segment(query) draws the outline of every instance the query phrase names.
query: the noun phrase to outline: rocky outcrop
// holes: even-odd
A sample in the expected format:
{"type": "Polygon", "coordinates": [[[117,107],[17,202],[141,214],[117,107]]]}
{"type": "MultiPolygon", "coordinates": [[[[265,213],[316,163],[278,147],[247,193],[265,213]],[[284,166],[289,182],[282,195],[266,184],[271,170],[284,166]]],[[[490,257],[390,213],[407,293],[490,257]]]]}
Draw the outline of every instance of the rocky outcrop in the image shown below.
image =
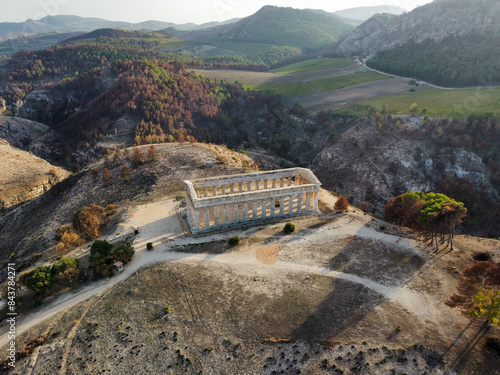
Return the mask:
{"type": "MultiPolygon", "coordinates": [[[[420,137],[407,132],[386,131],[377,127],[374,120],[365,120],[341,134],[320,153],[313,162],[312,168],[325,187],[345,196],[352,197],[354,205],[366,201],[373,205],[377,213],[381,214],[383,205],[392,197],[408,190],[419,191],[433,191],[438,181],[448,177],[464,178],[478,188],[485,190],[494,197],[499,198],[499,189],[491,184],[491,173],[479,155],[463,148],[443,145],[425,137],[420,137]]],[[[418,128],[424,126],[423,118],[408,118],[405,122],[414,122],[409,125],[418,128]]]]}
{"type": "Polygon", "coordinates": [[[59,167],[54,166],[30,153],[21,150],[11,146],[5,141],[0,139],[0,165],[2,165],[0,172],[0,212],[14,207],[24,203],[41,195],[69,175],[69,172],[59,167]]]}

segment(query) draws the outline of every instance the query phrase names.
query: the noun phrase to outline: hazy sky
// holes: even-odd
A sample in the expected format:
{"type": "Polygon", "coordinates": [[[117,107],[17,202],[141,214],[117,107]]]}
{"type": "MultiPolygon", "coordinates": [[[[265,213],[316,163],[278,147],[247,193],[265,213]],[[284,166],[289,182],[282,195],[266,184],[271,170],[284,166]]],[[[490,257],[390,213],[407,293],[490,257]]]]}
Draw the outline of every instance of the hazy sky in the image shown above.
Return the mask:
{"type": "Polygon", "coordinates": [[[40,19],[47,15],[77,15],[87,17],[97,17],[112,20],[135,22],[150,20],[155,20],[179,23],[193,22],[198,24],[213,21],[221,21],[236,17],[244,17],[254,13],[264,5],[290,6],[296,8],[305,8],[322,9],[326,11],[332,11],[361,6],[370,6],[383,4],[399,6],[407,10],[411,10],[417,6],[431,2],[432,0],[344,0],[339,1],[315,0],[208,0],[0,0],[0,22],[19,22],[29,19],[40,19]]]}

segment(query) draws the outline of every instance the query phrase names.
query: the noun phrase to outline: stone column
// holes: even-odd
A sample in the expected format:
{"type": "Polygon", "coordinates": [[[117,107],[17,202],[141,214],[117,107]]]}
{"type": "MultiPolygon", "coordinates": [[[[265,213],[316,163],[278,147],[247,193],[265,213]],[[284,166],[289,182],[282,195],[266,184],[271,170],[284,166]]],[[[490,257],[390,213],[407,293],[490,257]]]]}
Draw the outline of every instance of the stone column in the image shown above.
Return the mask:
{"type": "Polygon", "coordinates": [[[253,212],[252,215],[252,219],[257,219],[257,203],[258,202],[254,201],[252,203],[253,212]]]}
{"type": "Polygon", "coordinates": [[[310,211],[311,209],[311,193],[306,193],[306,207],[307,211],[310,211]]]}
{"type": "Polygon", "coordinates": [[[284,178],[281,178],[279,179],[280,183],[280,187],[283,188],[284,186],[284,178]]]}
{"type": "Polygon", "coordinates": [[[284,199],[282,196],[280,199],[280,215],[283,216],[284,214],[284,199]]]}
{"type": "Polygon", "coordinates": [[[289,209],[288,213],[291,214],[293,213],[293,197],[294,199],[293,195],[290,195],[289,198],[289,209]]]}
{"type": "Polygon", "coordinates": [[[243,189],[243,183],[239,183],[239,193],[242,193],[243,189]]]}
{"type": "Polygon", "coordinates": [[[217,187],[215,186],[212,187],[213,191],[213,196],[216,196],[217,194],[217,187]]]}
{"type": "Polygon", "coordinates": [[[203,190],[203,193],[204,197],[207,197],[208,195],[206,186],[203,190]]]}
{"type": "Polygon", "coordinates": [[[266,218],[267,216],[267,204],[265,200],[263,201],[262,202],[262,218],[266,218]]]}
{"type": "Polygon", "coordinates": [[[211,227],[210,226],[209,209],[209,207],[205,207],[205,228],[211,227]]]}
{"type": "Polygon", "coordinates": [[[197,231],[201,230],[200,229],[200,218],[199,211],[200,210],[196,209],[194,211],[194,229],[197,231]]]}
{"type": "Polygon", "coordinates": [[[268,181],[266,180],[264,180],[264,189],[267,190],[268,188],[268,181]]]}
{"type": "Polygon", "coordinates": [[[302,210],[302,198],[303,194],[302,193],[298,195],[298,206],[297,211],[299,214],[302,210]]]}
{"type": "Polygon", "coordinates": [[[275,199],[272,199],[271,202],[271,217],[274,217],[276,214],[276,206],[275,201],[276,203],[275,199]]]}
{"type": "Polygon", "coordinates": [[[214,206],[214,216],[215,226],[218,226],[219,224],[219,206],[214,206]]]}
{"type": "Polygon", "coordinates": [[[234,194],[234,184],[231,184],[230,190],[231,194],[234,194]]]}
{"type": "Polygon", "coordinates": [[[319,196],[318,192],[314,192],[314,211],[317,211],[318,209],[318,200],[319,196]]]}
{"type": "Polygon", "coordinates": [[[222,188],[222,195],[223,195],[227,194],[225,192],[225,185],[223,185],[222,188]]]}
{"type": "Polygon", "coordinates": [[[247,187],[247,191],[250,192],[251,190],[251,182],[248,182],[247,187]]]}
{"type": "Polygon", "coordinates": [[[272,182],[272,188],[274,189],[276,186],[276,179],[273,179],[272,182]]]}
{"type": "Polygon", "coordinates": [[[234,222],[238,222],[239,218],[238,211],[238,204],[234,204],[234,222]]]}
{"type": "Polygon", "coordinates": [[[244,203],[243,208],[243,221],[248,221],[248,204],[246,203],[244,203]]]}

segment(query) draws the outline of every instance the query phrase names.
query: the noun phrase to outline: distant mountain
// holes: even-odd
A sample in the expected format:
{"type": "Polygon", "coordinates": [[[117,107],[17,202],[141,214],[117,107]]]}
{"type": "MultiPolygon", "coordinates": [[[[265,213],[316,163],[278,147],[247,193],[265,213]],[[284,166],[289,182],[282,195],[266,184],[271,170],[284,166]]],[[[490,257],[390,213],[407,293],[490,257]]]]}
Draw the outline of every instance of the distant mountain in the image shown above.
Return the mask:
{"type": "Polygon", "coordinates": [[[6,40],[0,43],[0,56],[5,55],[11,55],[19,51],[29,51],[40,50],[51,47],[64,41],[70,38],[76,37],[83,34],[82,32],[74,32],[70,33],[58,33],[40,34],[32,36],[20,37],[13,39],[6,40]]]}
{"type": "Polygon", "coordinates": [[[386,13],[391,14],[400,15],[408,11],[403,8],[389,5],[381,5],[377,6],[372,6],[351,8],[334,12],[333,14],[343,18],[357,20],[365,21],[367,20],[376,14],[386,13]]]}
{"type": "Polygon", "coordinates": [[[138,30],[151,31],[173,27],[179,30],[196,30],[235,22],[239,19],[234,19],[222,22],[213,22],[197,25],[192,23],[180,24],[152,20],[139,23],[134,23],[115,21],[111,21],[98,18],[87,18],[76,16],[64,15],[58,16],[47,16],[39,20],[29,20],[18,23],[5,22],[0,24],[0,40],[16,38],[20,36],[27,36],[39,34],[50,33],[89,32],[97,29],[112,28],[121,28],[131,30],[138,30]]]}
{"type": "Polygon", "coordinates": [[[357,26],[363,23],[364,20],[351,19],[349,18],[342,17],[334,13],[323,11],[325,10],[315,9],[305,9],[314,12],[318,14],[326,15],[331,17],[335,17],[343,22],[353,26],[357,26]]]}
{"type": "Polygon", "coordinates": [[[452,35],[463,36],[472,32],[476,33],[495,34],[500,32],[500,24],[498,20],[500,16],[500,3],[496,0],[478,0],[472,2],[468,0],[438,0],[415,9],[408,13],[393,17],[381,17],[377,15],[368,20],[357,28],[341,41],[336,48],[337,52],[357,53],[367,55],[371,55],[379,51],[402,45],[411,40],[418,43],[428,39],[438,41],[452,35]]]}
{"type": "Polygon", "coordinates": [[[223,41],[263,43],[268,43],[281,46],[299,47],[306,51],[318,50],[336,41],[351,31],[353,27],[334,17],[307,10],[269,6],[265,6],[253,15],[245,18],[219,31],[218,40],[223,41]]]}

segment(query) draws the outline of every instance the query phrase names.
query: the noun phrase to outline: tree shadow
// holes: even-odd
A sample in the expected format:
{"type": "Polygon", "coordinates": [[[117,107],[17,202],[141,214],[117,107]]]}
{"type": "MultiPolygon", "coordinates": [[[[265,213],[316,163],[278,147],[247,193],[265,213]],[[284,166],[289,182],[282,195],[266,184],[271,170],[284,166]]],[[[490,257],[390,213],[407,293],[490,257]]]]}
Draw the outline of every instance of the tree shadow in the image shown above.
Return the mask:
{"type": "MultiPolygon", "coordinates": [[[[332,280],[330,292],[323,300],[292,334],[292,339],[315,341],[327,341],[337,339],[348,330],[354,328],[371,312],[382,303],[387,300],[388,296],[398,288],[404,286],[425,264],[425,259],[409,249],[405,251],[392,243],[385,242],[378,237],[374,240],[366,237],[362,238],[354,236],[328,261],[325,273],[333,271],[339,272],[339,277],[332,280]]],[[[394,331],[389,336],[395,337],[398,332],[394,331]]]]}
{"type": "MultiPolygon", "coordinates": [[[[452,362],[452,366],[459,374],[463,370],[467,362],[470,358],[470,355],[484,336],[488,333],[489,327],[485,324],[481,324],[478,329],[474,336],[470,339],[466,346],[456,355],[456,359],[452,362]]],[[[473,321],[469,324],[472,325],[473,321]]]]}

